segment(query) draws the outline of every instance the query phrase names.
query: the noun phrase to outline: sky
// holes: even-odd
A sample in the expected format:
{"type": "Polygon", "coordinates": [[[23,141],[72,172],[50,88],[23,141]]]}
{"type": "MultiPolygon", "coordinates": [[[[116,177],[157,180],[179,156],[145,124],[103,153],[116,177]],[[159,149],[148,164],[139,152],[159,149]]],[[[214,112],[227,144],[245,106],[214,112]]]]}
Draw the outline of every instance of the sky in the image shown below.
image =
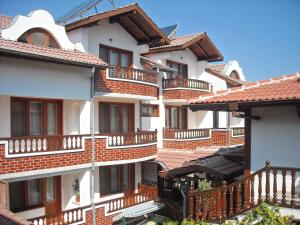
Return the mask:
{"type": "MultiPolygon", "coordinates": [[[[179,25],[177,35],[182,35],[205,31],[223,55],[225,63],[233,59],[238,60],[242,68],[247,79],[252,81],[259,80],[296,72],[300,72],[300,0],[186,0],[115,0],[116,6],[120,7],[132,3],[137,2],[159,27],[175,24],[179,25]]],[[[14,16],[19,14],[26,15],[30,12],[37,9],[44,9],[50,12],[56,19],[77,5],[86,0],[0,0],[0,14],[14,16]]],[[[98,12],[104,11],[113,8],[108,0],[103,0],[97,7],[98,12]]],[[[95,9],[90,12],[94,13],[95,9]]]]}

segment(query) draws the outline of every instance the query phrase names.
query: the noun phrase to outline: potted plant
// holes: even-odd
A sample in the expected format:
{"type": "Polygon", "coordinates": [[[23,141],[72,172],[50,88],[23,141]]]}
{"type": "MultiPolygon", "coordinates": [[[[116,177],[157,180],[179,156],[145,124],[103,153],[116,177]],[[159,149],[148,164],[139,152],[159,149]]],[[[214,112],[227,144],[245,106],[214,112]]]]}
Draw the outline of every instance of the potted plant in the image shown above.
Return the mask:
{"type": "Polygon", "coordinates": [[[75,196],[75,200],[78,204],[80,201],[80,189],[79,180],[77,179],[75,179],[75,183],[72,185],[75,196]]]}

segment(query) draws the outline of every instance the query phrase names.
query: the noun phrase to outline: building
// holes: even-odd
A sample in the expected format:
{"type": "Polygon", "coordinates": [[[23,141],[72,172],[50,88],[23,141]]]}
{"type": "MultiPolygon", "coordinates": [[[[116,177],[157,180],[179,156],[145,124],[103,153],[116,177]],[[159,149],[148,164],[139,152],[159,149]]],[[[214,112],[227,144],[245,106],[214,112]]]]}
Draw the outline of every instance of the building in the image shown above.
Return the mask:
{"type": "Polygon", "coordinates": [[[224,58],[206,33],[178,37],[173,29],[160,29],[137,4],[133,4],[77,20],[70,23],[64,27],[56,24],[50,14],[42,10],[35,11],[27,16],[1,17],[0,62],[0,122],[2,126],[0,133],[0,147],[1,157],[0,178],[3,191],[3,205],[20,216],[34,222],[41,221],[58,221],[64,219],[66,224],[79,223],[90,224],[94,217],[98,224],[109,224],[119,221],[125,215],[130,216],[132,211],[139,216],[139,205],[143,204],[149,212],[159,209],[162,205],[152,201],[157,198],[156,187],[158,165],[156,161],[158,149],[165,152],[169,150],[175,151],[196,150],[200,147],[242,145],[244,141],[243,134],[243,119],[226,112],[217,113],[212,111],[194,112],[187,107],[188,99],[244,84],[245,78],[240,67],[236,61],[231,61],[225,65],[213,65],[209,63],[220,61],[224,58]],[[224,67],[217,72],[216,67],[224,67]]]}
{"type": "Polygon", "coordinates": [[[300,202],[300,177],[299,158],[300,160],[299,145],[300,122],[299,113],[300,91],[300,77],[299,73],[295,73],[273,78],[269,80],[264,80],[251,83],[238,87],[196,98],[190,100],[190,108],[193,110],[201,110],[214,109],[222,111],[238,111],[244,113],[245,121],[245,151],[244,178],[229,185],[203,193],[190,192],[190,217],[204,218],[204,219],[227,218],[244,212],[256,206],[261,202],[264,201],[272,205],[277,204],[281,205],[281,210],[284,214],[293,215],[298,221],[300,218],[299,206],[300,202]],[[205,201],[207,196],[213,196],[216,205],[212,204],[207,207],[203,207],[203,200],[199,201],[204,195],[205,201]],[[195,197],[196,201],[192,202],[195,197]]]}

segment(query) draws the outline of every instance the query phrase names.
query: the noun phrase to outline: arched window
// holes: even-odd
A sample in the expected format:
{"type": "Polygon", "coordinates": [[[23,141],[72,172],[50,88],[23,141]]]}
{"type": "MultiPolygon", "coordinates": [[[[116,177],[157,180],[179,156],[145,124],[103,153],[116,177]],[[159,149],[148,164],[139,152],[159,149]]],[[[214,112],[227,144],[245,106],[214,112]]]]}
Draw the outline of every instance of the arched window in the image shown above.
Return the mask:
{"type": "Polygon", "coordinates": [[[235,79],[239,80],[240,78],[238,72],[234,70],[234,71],[231,72],[229,76],[234,79],[235,79]]]}
{"type": "Polygon", "coordinates": [[[60,48],[57,42],[52,36],[51,34],[50,34],[46,31],[42,29],[36,28],[37,29],[32,29],[27,31],[18,38],[18,41],[31,44],[40,46],[45,47],[60,48]]]}

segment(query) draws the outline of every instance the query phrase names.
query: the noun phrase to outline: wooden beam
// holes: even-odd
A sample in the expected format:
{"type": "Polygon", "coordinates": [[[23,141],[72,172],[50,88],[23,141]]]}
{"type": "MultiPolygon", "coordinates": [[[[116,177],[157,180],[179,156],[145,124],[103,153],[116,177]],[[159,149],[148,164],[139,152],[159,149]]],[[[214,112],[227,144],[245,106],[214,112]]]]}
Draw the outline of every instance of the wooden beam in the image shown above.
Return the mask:
{"type": "Polygon", "coordinates": [[[135,9],[134,11],[128,12],[118,15],[114,16],[109,18],[109,23],[111,24],[115,23],[119,23],[121,17],[127,17],[131,15],[136,13],[135,9]]]}
{"type": "MultiPolygon", "coordinates": [[[[245,138],[244,161],[244,176],[249,176],[251,172],[251,128],[251,121],[250,119],[246,119],[245,122],[245,138]]],[[[251,117],[251,109],[247,109],[245,112],[245,116],[247,117],[251,117]]]]}
{"type": "Polygon", "coordinates": [[[206,57],[209,57],[209,55],[203,48],[198,41],[196,44],[204,54],[206,57]]]}
{"type": "Polygon", "coordinates": [[[149,40],[151,40],[151,38],[145,30],[131,17],[129,15],[128,17],[124,17],[127,18],[129,22],[139,29],[140,32],[149,40]]]}

